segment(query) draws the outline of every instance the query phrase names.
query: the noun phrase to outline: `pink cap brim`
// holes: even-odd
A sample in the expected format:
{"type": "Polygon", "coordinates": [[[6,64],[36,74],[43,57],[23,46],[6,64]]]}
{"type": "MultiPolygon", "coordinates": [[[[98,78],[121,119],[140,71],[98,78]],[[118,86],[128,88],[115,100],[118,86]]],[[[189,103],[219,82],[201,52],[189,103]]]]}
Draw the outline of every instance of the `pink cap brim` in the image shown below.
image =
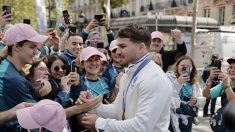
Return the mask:
{"type": "Polygon", "coordinates": [[[49,38],[49,36],[41,35],[39,34],[29,39],[27,39],[27,40],[38,43],[42,44],[44,42],[49,38]]]}
{"type": "Polygon", "coordinates": [[[101,57],[103,56],[99,53],[93,53],[91,54],[90,54],[85,57],[84,57],[83,61],[89,60],[88,59],[92,56],[97,55],[101,57]]]}
{"type": "Polygon", "coordinates": [[[113,51],[113,50],[118,48],[118,46],[115,46],[109,49],[111,51],[113,51]]]}
{"type": "Polygon", "coordinates": [[[31,113],[30,111],[32,107],[28,107],[26,108],[20,109],[16,111],[17,119],[19,123],[22,127],[26,129],[30,129],[41,128],[41,126],[35,122],[33,118],[32,118],[30,113],[31,113]]]}

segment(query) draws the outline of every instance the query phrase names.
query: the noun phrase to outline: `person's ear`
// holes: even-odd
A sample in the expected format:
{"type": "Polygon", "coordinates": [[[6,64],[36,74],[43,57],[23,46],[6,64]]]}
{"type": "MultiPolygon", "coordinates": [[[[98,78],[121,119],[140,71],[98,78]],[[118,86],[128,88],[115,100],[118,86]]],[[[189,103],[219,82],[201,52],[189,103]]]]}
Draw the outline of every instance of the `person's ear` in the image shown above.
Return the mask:
{"type": "Polygon", "coordinates": [[[15,44],[11,47],[13,47],[13,50],[18,52],[20,50],[20,46],[17,44],[15,44]]]}
{"type": "Polygon", "coordinates": [[[145,44],[144,43],[140,43],[139,46],[139,50],[141,53],[145,52],[146,48],[147,49],[145,44]]]}

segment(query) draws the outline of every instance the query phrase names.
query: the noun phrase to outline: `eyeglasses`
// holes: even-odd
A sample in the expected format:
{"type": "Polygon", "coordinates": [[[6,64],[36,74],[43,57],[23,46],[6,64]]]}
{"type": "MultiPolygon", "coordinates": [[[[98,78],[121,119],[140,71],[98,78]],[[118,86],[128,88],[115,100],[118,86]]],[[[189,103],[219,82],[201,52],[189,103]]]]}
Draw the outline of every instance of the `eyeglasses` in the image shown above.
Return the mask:
{"type": "Polygon", "coordinates": [[[63,71],[67,69],[68,68],[64,65],[60,66],[58,66],[54,67],[54,71],[58,72],[60,69],[60,67],[63,71]]]}

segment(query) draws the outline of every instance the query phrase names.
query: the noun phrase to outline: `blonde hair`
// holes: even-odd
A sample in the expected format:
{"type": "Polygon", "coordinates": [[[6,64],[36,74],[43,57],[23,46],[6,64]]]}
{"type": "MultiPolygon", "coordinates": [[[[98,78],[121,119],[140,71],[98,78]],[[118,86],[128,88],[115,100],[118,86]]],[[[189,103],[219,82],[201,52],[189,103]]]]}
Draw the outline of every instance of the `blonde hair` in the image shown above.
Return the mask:
{"type": "Polygon", "coordinates": [[[158,62],[161,64],[159,64],[162,68],[163,66],[163,64],[161,54],[153,51],[148,52],[150,53],[150,56],[153,61],[153,58],[159,58],[157,59],[161,62],[158,62]]]}

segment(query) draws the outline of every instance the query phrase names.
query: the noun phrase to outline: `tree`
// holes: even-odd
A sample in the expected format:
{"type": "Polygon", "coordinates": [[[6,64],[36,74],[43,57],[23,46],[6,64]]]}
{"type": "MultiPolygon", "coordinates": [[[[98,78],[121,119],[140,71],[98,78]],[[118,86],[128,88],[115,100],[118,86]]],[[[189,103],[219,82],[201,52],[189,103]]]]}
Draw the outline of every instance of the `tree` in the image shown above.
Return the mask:
{"type": "MultiPolygon", "coordinates": [[[[112,9],[115,8],[119,7],[128,2],[126,1],[128,0],[110,0],[110,5],[112,9]]],[[[106,12],[104,7],[103,7],[105,0],[101,0],[100,5],[101,8],[104,13],[106,12]]]]}
{"type": "MultiPolygon", "coordinates": [[[[22,23],[24,18],[30,19],[31,21],[31,25],[35,27],[36,27],[37,23],[36,13],[35,6],[35,0],[0,0],[0,7],[2,7],[2,5],[10,5],[11,7],[12,16],[13,20],[12,23],[22,23]]],[[[55,0],[51,0],[51,17],[52,19],[56,19],[56,15],[55,4],[55,0]]],[[[63,0],[64,2],[64,8],[67,9],[68,3],[68,2],[72,0],[63,0]]],[[[48,0],[45,0],[46,8],[46,12],[48,16],[48,11],[49,9],[48,4],[48,0]]],[[[48,17],[47,18],[48,20],[48,17]]]]}

